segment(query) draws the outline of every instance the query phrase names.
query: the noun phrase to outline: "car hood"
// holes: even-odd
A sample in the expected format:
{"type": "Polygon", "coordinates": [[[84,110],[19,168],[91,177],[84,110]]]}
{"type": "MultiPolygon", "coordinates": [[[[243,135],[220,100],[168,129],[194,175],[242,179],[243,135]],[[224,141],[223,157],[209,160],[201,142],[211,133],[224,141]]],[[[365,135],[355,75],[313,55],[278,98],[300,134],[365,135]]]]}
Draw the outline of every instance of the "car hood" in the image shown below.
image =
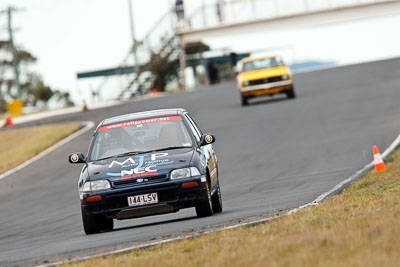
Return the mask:
{"type": "Polygon", "coordinates": [[[183,148],[181,149],[176,149],[151,153],[142,154],[120,157],[103,160],[95,161],[88,163],[88,173],[91,180],[107,179],[111,181],[115,181],[145,177],[157,175],[167,175],[167,178],[172,169],[181,168],[189,166],[192,157],[194,152],[193,148],[183,148]]]}
{"type": "Polygon", "coordinates": [[[289,69],[285,66],[279,66],[281,67],[277,67],[266,69],[260,69],[252,71],[240,73],[240,77],[242,81],[248,81],[255,80],[272,77],[285,75],[289,75],[289,69]]]}

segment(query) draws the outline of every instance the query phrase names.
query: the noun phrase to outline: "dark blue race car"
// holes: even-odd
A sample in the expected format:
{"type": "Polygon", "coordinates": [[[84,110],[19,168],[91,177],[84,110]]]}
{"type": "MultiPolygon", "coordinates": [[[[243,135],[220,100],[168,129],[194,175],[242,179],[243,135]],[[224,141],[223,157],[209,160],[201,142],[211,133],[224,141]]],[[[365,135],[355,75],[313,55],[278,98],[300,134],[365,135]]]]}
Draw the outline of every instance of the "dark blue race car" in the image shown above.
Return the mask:
{"type": "Polygon", "coordinates": [[[203,134],[189,114],[183,109],[165,109],[124,115],[103,120],[97,127],[91,142],[87,158],[81,153],[74,153],[69,156],[69,163],[84,163],[78,183],[84,231],[89,234],[112,230],[114,225],[113,219],[127,219],[174,212],[184,208],[195,207],[198,217],[210,216],[214,213],[222,211],[222,202],[218,176],[218,162],[212,145],[215,141],[215,137],[211,134],[203,134]]]}

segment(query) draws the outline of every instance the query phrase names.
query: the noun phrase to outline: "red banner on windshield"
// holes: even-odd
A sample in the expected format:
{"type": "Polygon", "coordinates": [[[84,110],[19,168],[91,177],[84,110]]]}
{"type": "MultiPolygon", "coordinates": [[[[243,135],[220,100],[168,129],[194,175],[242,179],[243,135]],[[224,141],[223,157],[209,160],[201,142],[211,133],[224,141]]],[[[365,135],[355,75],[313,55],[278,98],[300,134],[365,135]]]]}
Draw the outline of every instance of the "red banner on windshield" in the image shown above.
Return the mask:
{"type": "Polygon", "coordinates": [[[162,122],[173,121],[182,120],[182,117],[178,116],[171,116],[167,117],[162,117],[145,119],[141,120],[131,121],[114,124],[103,126],[98,129],[97,132],[101,132],[103,131],[110,130],[118,128],[128,127],[137,125],[141,125],[145,124],[162,122]]]}

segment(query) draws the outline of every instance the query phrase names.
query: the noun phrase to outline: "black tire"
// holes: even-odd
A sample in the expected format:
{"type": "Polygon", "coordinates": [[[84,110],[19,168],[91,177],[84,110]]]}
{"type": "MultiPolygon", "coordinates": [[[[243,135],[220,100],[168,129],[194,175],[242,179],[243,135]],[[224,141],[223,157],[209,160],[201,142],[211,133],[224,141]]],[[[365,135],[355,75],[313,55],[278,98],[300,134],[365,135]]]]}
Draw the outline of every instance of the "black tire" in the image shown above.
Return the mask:
{"type": "Polygon", "coordinates": [[[292,87],[288,92],[287,90],[287,94],[286,92],[288,98],[291,99],[297,98],[296,97],[296,93],[295,95],[294,87],[292,87]]]}
{"type": "Polygon", "coordinates": [[[214,213],[218,213],[222,212],[223,208],[222,201],[222,196],[219,183],[219,179],[217,183],[217,188],[213,196],[212,197],[212,201],[213,211],[214,213]]]}
{"type": "Polygon", "coordinates": [[[241,96],[241,105],[244,106],[248,105],[248,98],[242,95],[241,96]]]}
{"type": "Polygon", "coordinates": [[[203,199],[200,200],[196,203],[195,208],[197,216],[197,217],[201,217],[212,216],[213,214],[213,208],[211,196],[211,192],[210,191],[208,182],[207,181],[206,190],[204,190],[204,194],[203,199]]]}
{"type": "Polygon", "coordinates": [[[109,231],[113,230],[114,224],[114,223],[113,219],[105,218],[98,218],[100,226],[100,229],[103,231],[109,231]]]}
{"type": "Polygon", "coordinates": [[[82,219],[84,231],[87,235],[99,233],[101,230],[98,223],[97,217],[93,216],[87,215],[85,209],[83,208],[81,208],[82,219]]]}

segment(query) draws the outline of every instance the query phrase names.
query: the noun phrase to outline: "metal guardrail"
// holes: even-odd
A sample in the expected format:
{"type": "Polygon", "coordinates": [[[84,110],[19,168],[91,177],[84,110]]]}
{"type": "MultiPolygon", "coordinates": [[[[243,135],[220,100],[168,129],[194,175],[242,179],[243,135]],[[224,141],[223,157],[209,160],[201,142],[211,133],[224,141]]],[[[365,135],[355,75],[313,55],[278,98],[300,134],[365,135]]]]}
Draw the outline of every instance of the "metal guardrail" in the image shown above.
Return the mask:
{"type": "Polygon", "coordinates": [[[338,8],[364,5],[385,2],[390,2],[394,0],[218,0],[204,0],[202,1],[187,1],[187,6],[185,7],[186,19],[179,21],[176,11],[173,7],[166,13],[156,21],[136,47],[138,56],[138,65],[143,65],[151,60],[152,53],[158,53],[162,48],[166,40],[170,39],[176,32],[196,30],[233,24],[262,19],[272,19],[276,17],[308,13],[313,12],[330,10],[338,8]],[[194,3],[198,6],[188,6],[194,3]],[[213,4],[203,4],[208,2],[213,4]],[[217,3],[220,3],[219,8],[217,3]]]}
{"type": "Polygon", "coordinates": [[[332,10],[337,8],[352,7],[385,2],[393,2],[393,0],[228,0],[220,1],[216,0],[213,4],[208,4],[202,5],[200,1],[195,1],[200,4],[187,16],[186,23],[182,25],[177,25],[176,31],[180,32],[203,29],[211,27],[215,27],[248,22],[263,19],[271,19],[289,15],[304,14],[312,12],[332,10]]]}

